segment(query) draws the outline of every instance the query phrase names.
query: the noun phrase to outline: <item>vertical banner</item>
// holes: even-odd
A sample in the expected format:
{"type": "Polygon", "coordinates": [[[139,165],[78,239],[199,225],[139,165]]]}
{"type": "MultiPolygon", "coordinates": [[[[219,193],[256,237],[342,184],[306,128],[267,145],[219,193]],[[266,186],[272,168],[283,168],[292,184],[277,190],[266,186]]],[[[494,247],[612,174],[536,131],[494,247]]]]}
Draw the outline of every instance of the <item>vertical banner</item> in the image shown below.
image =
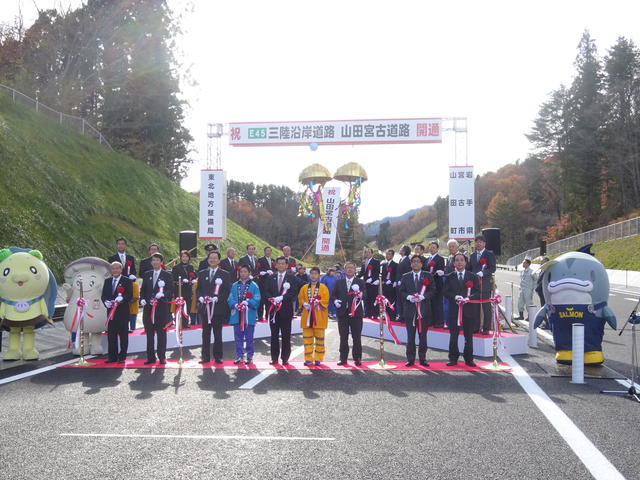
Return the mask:
{"type": "Polygon", "coordinates": [[[324,204],[325,222],[320,219],[318,225],[316,247],[315,253],[319,255],[334,255],[337,230],[338,226],[338,222],[340,199],[340,187],[327,187],[322,190],[322,199],[324,204]]]}
{"type": "Polygon", "coordinates": [[[202,169],[201,174],[200,203],[199,230],[199,238],[204,239],[224,239],[226,235],[227,202],[226,185],[226,176],[224,170],[212,170],[202,169]]]}
{"type": "Polygon", "coordinates": [[[472,166],[450,166],[449,171],[449,238],[459,240],[473,240],[475,237],[475,182],[472,166]]]}

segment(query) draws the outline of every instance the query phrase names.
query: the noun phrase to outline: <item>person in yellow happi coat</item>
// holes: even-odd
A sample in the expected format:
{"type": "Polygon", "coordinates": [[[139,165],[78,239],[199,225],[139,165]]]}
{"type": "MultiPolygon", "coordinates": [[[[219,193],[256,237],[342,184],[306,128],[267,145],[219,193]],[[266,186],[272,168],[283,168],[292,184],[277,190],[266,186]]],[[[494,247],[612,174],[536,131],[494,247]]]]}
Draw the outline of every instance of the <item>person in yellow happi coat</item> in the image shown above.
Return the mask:
{"type": "Polygon", "coordinates": [[[310,282],[301,286],[298,295],[298,304],[302,307],[301,322],[301,327],[303,331],[304,354],[305,358],[305,365],[311,365],[315,360],[315,365],[320,365],[324,358],[325,350],[324,338],[326,329],[328,325],[328,306],[330,295],[328,288],[323,284],[320,283],[320,270],[317,266],[310,269],[310,282]]]}

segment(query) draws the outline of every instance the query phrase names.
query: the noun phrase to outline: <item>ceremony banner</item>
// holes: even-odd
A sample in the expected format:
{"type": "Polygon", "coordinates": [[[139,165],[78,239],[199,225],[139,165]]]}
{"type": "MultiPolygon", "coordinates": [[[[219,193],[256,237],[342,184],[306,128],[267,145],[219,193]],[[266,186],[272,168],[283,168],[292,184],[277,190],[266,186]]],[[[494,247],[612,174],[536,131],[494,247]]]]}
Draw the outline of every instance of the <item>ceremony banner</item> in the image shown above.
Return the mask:
{"type": "Polygon", "coordinates": [[[475,237],[475,183],[472,166],[450,166],[449,171],[449,238],[459,240],[473,240],[475,237]]]}
{"type": "Polygon", "coordinates": [[[334,145],[343,144],[391,144],[414,143],[442,143],[442,118],[423,118],[415,119],[342,120],[334,121],[277,122],[229,123],[230,146],[276,146],[322,144],[334,145]]]}
{"type": "Polygon", "coordinates": [[[335,246],[338,223],[340,199],[340,187],[328,187],[322,190],[324,206],[325,222],[320,219],[318,225],[316,247],[315,254],[322,255],[334,255],[335,251],[335,246]]]}
{"type": "Polygon", "coordinates": [[[224,239],[226,235],[227,200],[226,187],[226,176],[224,171],[220,170],[211,170],[203,169],[201,173],[200,206],[199,227],[199,238],[204,239],[224,239]]]}

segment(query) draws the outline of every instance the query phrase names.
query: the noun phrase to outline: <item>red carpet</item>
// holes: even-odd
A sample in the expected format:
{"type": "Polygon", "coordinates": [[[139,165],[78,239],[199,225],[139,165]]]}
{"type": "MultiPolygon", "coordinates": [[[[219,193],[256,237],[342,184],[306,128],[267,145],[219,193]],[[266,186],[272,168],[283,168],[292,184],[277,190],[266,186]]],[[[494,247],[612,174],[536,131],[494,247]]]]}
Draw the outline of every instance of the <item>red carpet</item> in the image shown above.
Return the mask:
{"type": "MultiPolygon", "coordinates": [[[[166,364],[162,365],[157,362],[153,364],[144,365],[144,359],[130,359],[124,363],[114,363],[106,364],[104,359],[91,359],[93,366],[82,367],[67,365],[59,368],[120,368],[135,369],[168,368],[203,369],[219,368],[253,370],[265,370],[269,369],[288,370],[333,370],[337,371],[346,370],[373,370],[370,366],[375,366],[378,362],[366,361],[359,368],[352,362],[345,366],[338,366],[336,361],[324,362],[319,366],[307,366],[301,361],[292,361],[288,366],[278,365],[274,366],[265,361],[258,361],[250,365],[240,364],[235,366],[232,361],[226,361],[222,364],[216,364],[212,362],[201,364],[196,360],[187,360],[181,365],[175,360],[167,360],[166,364]]],[[[423,367],[417,364],[411,367],[406,367],[403,362],[393,361],[388,363],[395,366],[394,370],[453,371],[487,371],[480,367],[491,362],[477,362],[477,367],[469,367],[460,361],[456,366],[448,367],[445,362],[430,362],[429,367],[423,367]]]]}

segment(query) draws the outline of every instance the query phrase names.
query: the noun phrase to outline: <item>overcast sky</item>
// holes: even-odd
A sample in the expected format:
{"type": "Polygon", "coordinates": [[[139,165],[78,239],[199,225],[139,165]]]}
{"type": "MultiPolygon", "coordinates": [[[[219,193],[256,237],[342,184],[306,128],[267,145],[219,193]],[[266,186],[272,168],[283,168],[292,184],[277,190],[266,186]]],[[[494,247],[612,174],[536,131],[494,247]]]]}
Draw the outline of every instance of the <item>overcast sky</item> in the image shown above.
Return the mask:
{"type": "MultiPolygon", "coordinates": [[[[577,44],[585,27],[589,29],[602,55],[622,35],[640,43],[640,2],[618,1],[468,1],[446,2],[424,1],[240,1],[228,2],[193,0],[194,10],[185,17],[180,59],[190,68],[197,86],[183,88],[190,105],[186,121],[195,139],[196,162],[182,186],[191,191],[199,189],[198,173],[206,158],[206,124],[212,122],[398,118],[467,116],[468,120],[468,162],[481,174],[526,157],[530,147],[524,135],[528,132],[540,106],[551,90],[571,81],[577,44]]],[[[361,221],[367,222],[433,202],[438,195],[448,195],[447,166],[454,164],[454,137],[445,134],[442,145],[322,146],[315,152],[307,147],[230,147],[225,137],[221,161],[230,179],[283,184],[296,190],[299,171],[311,163],[321,163],[331,171],[350,160],[360,163],[370,175],[362,190],[361,221]]],[[[32,1],[1,0],[0,21],[13,18],[21,2],[27,21],[36,15],[32,1]]],[[[52,0],[34,0],[40,8],[61,4],[52,0]]],[[[80,1],[62,0],[63,5],[79,5],[80,1]]],[[[171,5],[183,7],[184,1],[169,0],[171,5]]]]}

